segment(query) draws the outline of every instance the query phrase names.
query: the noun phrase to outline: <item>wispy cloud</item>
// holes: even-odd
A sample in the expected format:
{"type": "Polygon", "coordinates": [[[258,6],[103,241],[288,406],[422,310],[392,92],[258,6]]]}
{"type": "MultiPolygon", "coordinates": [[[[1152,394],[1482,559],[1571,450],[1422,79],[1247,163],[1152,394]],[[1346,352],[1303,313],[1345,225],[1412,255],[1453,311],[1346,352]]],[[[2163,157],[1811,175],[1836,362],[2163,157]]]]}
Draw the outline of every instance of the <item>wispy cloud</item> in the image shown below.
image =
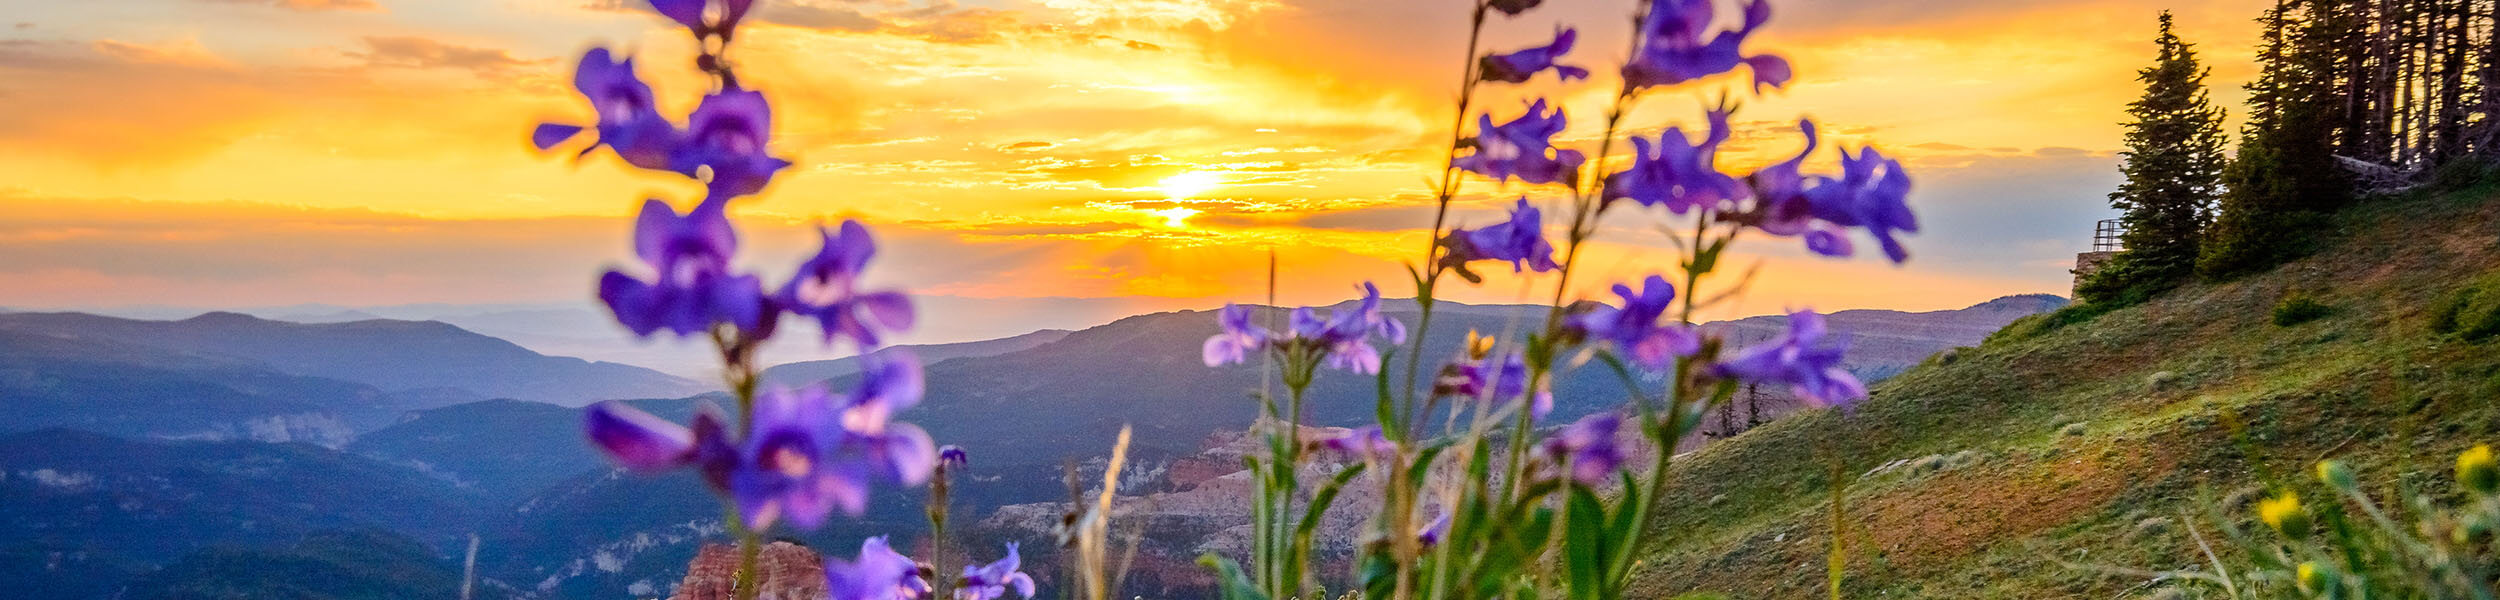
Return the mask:
{"type": "MultiPolygon", "coordinates": [[[[1286,292],[1333,299],[1356,279],[1394,280],[1423,246],[1432,200],[1423,194],[1444,151],[1466,15],[1432,0],[1050,0],[962,3],[946,0],[790,0],[766,3],[732,57],[776,106],[776,145],[801,164],[742,210],[757,256],[797,257],[813,224],[855,216],[878,224],[905,283],[948,295],[1227,297],[1256,295],[1269,251],[1312,274],[1286,292]],[[1214,179],[1205,191],[1165,185],[1182,174],[1214,179]]],[[[69,5],[35,8],[0,49],[0,177],[21,190],[0,197],[0,273],[11,278],[0,304],[122,302],[149,294],[201,294],[263,304],[304,300],[580,298],[592,268],[621,262],[626,216],[642,197],[683,201],[701,192],[677,179],[530,151],[523,135],[538,120],[588,120],[564,73],[582,38],[635,54],[669,111],[690,109],[703,84],[681,35],[634,0],[580,0],[552,5],[404,3],[291,0],[187,0],[152,24],[96,19],[69,5]],[[365,13],[270,15],[245,8],[365,13]]],[[[1831,146],[1877,145],[1914,165],[1925,228],[1910,268],[1812,261],[1786,241],[1760,240],[1750,256],[1788,270],[1756,285],[1764,309],[1847,291],[1824,306],[1944,307],[2000,292],[2064,290],[2060,261],[2104,206],[2132,71],[2150,56],[2151,0],[1862,2],[1782,1],[1765,45],[1789,53],[1801,75],[1793,89],[1747,105],[1726,164],[1739,170],[1795,154],[1797,116],[1815,117],[1831,146]]],[[[1479,106],[1514,113],[1529,95],[1551,96],[1575,116],[1566,140],[1593,140],[1609,93],[1604,66],[1624,45],[1619,5],[1556,2],[1536,19],[1497,22],[1485,42],[1495,49],[1541,41],[1556,21],[1584,24],[1583,57],[1599,80],[1495,89],[1479,106]]],[[[2217,97],[2233,99],[2258,0],[2211,0],[2180,6],[2183,28],[2217,64],[2217,97]]],[[[1632,119],[1646,136],[1671,123],[1692,124],[1723,82],[1707,82],[1688,93],[1652,94],[1632,119]]],[[[1617,243],[1594,254],[1592,284],[1655,272],[1675,258],[1657,244],[1617,243]]],[[[1482,223],[1523,190],[1470,183],[1455,220],[1482,223]]],[[[1656,232],[1664,216],[1628,212],[1607,223],[1609,235],[1656,232]]],[[[1516,279],[1471,290],[1485,301],[1517,300],[1516,279]]]]}

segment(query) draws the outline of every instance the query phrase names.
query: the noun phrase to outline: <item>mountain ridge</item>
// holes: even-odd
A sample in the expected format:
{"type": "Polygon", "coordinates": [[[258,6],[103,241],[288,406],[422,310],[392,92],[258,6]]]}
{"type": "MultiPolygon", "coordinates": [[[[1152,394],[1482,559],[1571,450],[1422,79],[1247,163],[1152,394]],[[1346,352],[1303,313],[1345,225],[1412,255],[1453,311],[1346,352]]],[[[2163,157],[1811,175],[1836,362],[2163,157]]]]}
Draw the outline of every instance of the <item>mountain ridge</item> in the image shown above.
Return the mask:
{"type": "Polygon", "coordinates": [[[0,313],[0,329],[75,339],[105,340],[191,353],[213,354],[254,361],[284,373],[358,382],[391,392],[464,388],[479,398],[505,397],[577,405],[601,399],[693,394],[706,388],[699,383],[639,367],[541,354],[510,342],[439,321],[369,320],[313,324],[276,321],[233,312],[212,312],[172,322],[72,313],[0,313]]]}

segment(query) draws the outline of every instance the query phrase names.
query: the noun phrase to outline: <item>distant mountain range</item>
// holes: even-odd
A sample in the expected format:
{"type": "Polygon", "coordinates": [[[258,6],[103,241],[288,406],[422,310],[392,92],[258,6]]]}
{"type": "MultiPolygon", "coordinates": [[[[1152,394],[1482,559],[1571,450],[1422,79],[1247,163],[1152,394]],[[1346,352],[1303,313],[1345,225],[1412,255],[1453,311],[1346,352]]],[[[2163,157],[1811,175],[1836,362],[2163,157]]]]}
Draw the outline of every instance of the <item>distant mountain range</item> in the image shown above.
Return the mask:
{"type": "Polygon", "coordinates": [[[479,497],[455,490],[419,472],[311,445],[252,442],[135,441],[86,432],[52,429],[0,437],[0,529],[0,565],[11,598],[109,598],[122,580],[197,551],[223,546],[267,547],[291,544],[316,531],[344,528],[384,528],[443,547],[465,534],[483,513],[479,497]]]}
{"type": "MultiPolygon", "coordinates": [[[[958,358],[992,356],[1026,350],[1064,339],[1071,331],[1048,329],[1000,339],[947,344],[900,346],[925,364],[958,358]]],[[[859,357],[845,357],[836,359],[796,362],[769,367],[760,374],[766,383],[795,386],[831,380],[859,373],[859,357]]]]}
{"type": "Polygon", "coordinates": [[[210,313],[177,321],[136,320],[75,313],[15,313],[0,315],[0,331],[138,346],[224,359],[253,362],[279,373],[357,382],[391,393],[430,392],[472,399],[507,398],[571,405],[604,399],[680,396],[707,390],[704,384],[639,367],[539,354],[512,343],[439,322],[379,320],[313,324],[274,321],[237,313],[210,313]]]}
{"type": "MultiPolygon", "coordinates": [[[[593,598],[664,595],[704,537],[720,535],[720,507],[691,475],[641,478],[610,469],[579,437],[580,402],[617,397],[681,422],[702,402],[728,403],[708,386],[646,369],[551,356],[444,323],[368,319],[320,324],[290,323],[228,313],[161,322],[65,313],[0,313],[0,427],[0,541],[0,564],[40,557],[46,569],[0,568],[0,590],[79,579],[70,589],[151,592],[208,580],[270,585],[260,574],[226,572],[255,559],[294,561],[333,529],[380,529],[416,540],[444,558],[478,534],[481,586],[518,597],[593,598]]],[[[910,347],[928,364],[929,398],[900,417],[972,452],[973,466],[958,483],[956,509],[969,524],[1006,505],[1031,513],[1065,497],[1066,467],[1100,477],[1100,457],[1121,425],[1136,429],[1124,490],[1180,492],[1200,503],[1225,503],[1224,492],[1200,484],[1225,474],[1200,453],[1251,421],[1261,381],[1257,367],[1208,368],[1199,363],[1199,344],[1216,330],[1211,311],[1142,314],[1078,331],[1048,330],[990,341],[910,347]]],[[[1853,344],[1849,368],[1872,379],[1896,372],[1941,350],[1974,343],[2011,319],[2063,305],[2055,296],[2016,296],[1948,312],[1842,311],[1830,323],[1853,344]]],[[[863,535],[891,533],[906,541],[921,532],[920,490],[878,492],[868,514],[798,538],[818,547],[853,547],[863,535]]],[[[1508,331],[1543,318],[1543,307],[1443,304],[1425,349],[1427,366],[1456,355],[1466,330],[1508,331]]],[[[1352,426],[1370,420],[1371,379],[1331,371],[1312,390],[1308,420],[1315,425],[1352,426]]],[[[1557,421],[1620,403],[1621,385],[1595,368],[1560,377],[1557,421]]],[[[785,363],[765,372],[770,385],[850,384],[856,358],[785,363]]],[[[1777,334],[1784,316],[1714,323],[1708,326],[1742,345],[1777,334]]],[[[403,569],[436,586],[441,563],[419,558],[403,569]]],[[[993,527],[967,533],[986,543],[1032,533],[993,527]]],[[[1413,323],[1414,305],[1392,301],[1384,311],[1413,323]]]]}

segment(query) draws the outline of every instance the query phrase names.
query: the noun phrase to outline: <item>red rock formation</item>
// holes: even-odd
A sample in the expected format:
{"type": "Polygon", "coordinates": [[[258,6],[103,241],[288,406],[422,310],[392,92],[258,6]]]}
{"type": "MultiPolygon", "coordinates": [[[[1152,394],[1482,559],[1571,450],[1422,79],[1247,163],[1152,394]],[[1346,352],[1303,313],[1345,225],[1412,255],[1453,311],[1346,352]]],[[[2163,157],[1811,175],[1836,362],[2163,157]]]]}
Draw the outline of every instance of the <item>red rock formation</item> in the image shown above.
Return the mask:
{"type": "MultiPolygon", "coordinates": [[[[764,547],[758,559],[759,585],[758,598],[762,600],[817,600],[827,598],[821,558],[809,548],[786,542],[773,542],[764,547]]],[[[706,544],[688,567],[688,574],[669,600],[731,600],[735,582],[739,556],[734,544],[706,544]]]]}

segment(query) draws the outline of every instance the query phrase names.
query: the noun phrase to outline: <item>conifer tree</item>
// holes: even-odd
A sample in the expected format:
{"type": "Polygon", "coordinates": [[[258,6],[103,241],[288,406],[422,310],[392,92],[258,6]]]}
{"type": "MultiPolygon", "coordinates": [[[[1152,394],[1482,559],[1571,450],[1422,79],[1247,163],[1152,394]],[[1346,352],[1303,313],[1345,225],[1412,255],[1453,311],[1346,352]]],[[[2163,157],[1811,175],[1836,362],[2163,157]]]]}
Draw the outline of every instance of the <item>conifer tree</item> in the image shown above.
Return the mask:
{"type": "Polygon", "coordinates": [[[2131,105],[2122,170],[2127,180],[2109,197],[2112,206],[2124,211],[2126,250],[2077,289],[2087,302],[2142,296],[2176,285],[2195,273],[2203,231],[2219,192],[2223,167],[2223,110],[2211,104],[2205,80],[2210,70],[2201,65],[2192,46],[2174,33],[2172,16],[2166,11],[2160,15],[2156,62],[2138,72],[2145,94],[2131,105]]]}
{"type": "Polygon", "coordinates": [[[2355,22],[2331,0],[2314,0],[2299,3],[2279,2],[2261,21],[2269,28],[2258,58],[2263,72],[2250,86],[2254,111],[2244,130],[2238,154],[2223,174],[2224,193],[2197,265],[2207,277],[2225,278],[2260,271],[2299,255],[2325,216],[2350,200],[2350,180],[2334,153],[2345,106],[2339,87],[2343,49],[2336,43],[2355,22]]]}

